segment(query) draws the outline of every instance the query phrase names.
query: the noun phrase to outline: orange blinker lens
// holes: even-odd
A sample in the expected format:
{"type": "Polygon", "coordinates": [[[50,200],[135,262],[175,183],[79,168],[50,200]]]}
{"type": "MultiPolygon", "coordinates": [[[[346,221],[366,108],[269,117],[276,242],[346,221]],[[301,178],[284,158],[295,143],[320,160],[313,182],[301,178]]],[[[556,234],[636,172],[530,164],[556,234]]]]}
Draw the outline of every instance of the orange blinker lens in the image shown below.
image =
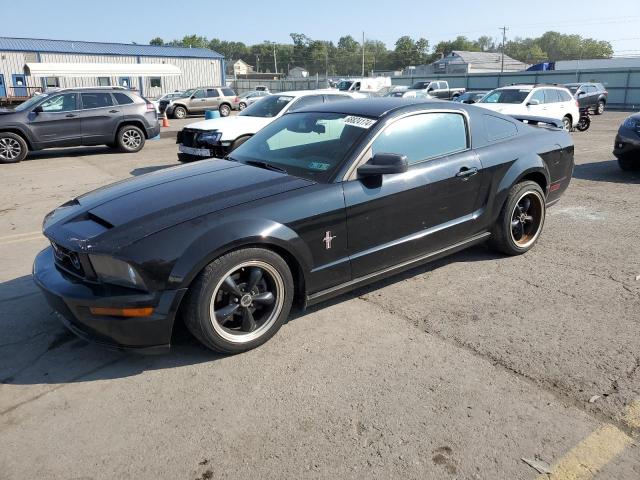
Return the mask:
{"type": "Polygon", "coordinates": [[[112,316],[129,317],[145,317],[149,316],[154,312],[154,308],[150,307],[134,308],[117,308],[95,307],[90,307],[90,312],[94,315],[112,316]]]}

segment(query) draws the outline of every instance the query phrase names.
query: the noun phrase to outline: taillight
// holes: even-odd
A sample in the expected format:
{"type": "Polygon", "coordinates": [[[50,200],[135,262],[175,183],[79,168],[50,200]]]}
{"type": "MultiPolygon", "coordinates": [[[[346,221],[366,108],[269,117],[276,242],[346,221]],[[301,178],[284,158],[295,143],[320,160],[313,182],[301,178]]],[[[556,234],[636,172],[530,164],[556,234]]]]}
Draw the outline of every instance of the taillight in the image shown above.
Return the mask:
{"type": "Polygon", "coordinates": [[[233,101],[235,103],[239,103],[240,99],[239,101],[239,97],[236,96],[233,101]]]}
{"type": "Polygon", "coordinates": [[[580,106],[578,101],[576,99],[575,103],[578,108],[580,106]]]}
{"type": "Polygon", "coordinates": [[[148,112],[155,111],[155,108],[153,104],[149,102],[147,102],[146,105],[146,111],[148,112]]]}

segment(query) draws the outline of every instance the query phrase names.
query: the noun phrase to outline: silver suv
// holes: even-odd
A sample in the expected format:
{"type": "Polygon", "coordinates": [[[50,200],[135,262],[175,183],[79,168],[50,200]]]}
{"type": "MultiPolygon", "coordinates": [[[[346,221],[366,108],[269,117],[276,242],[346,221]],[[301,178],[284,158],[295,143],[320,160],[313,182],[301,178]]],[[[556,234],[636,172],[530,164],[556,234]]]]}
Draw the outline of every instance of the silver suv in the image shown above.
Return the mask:
{"type": "Polygon", "coordinates": [[[106,145],[130,153],[136,152],[142,149],[146,139],[156,137],[160,131],[157,114],[153,104],[133,91],[116,87],[107,88],[85,88],[63,89],[38,95],[31,98],[13,109],[0,109],[0,163],[12,163],[22,161],[30,151],[52,148],[97,145],[106,145]]]}
{"type": "Polygon", "coordinates": [[[182,97],[170,101],[166,100],[161,101],[159,105],[160,114],[166,113],[168,117],[180,119],[186,118],[190,114],[200,114],[208,110],[219,110],[221,117],[227,117],[234,110],[239,109],[240,100],[233,89],[226,87],[200,87],[185,91],[182,97]]]}

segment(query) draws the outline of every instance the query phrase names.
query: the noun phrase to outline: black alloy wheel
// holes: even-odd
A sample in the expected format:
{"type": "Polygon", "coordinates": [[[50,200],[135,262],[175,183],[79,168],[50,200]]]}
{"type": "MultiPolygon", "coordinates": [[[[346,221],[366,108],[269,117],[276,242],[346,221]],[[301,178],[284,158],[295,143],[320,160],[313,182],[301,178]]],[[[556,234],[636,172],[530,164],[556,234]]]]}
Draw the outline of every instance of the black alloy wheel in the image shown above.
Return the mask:
{"type": "Polygon", "coordinates": [[[513,186],[510,191],[496,223],[492,229],[489,243],[492,248],[508,255],[520,255],[531,249],[538,239],[543,228],[546,215],[546,201],[544,193],[539,184],[533,181],[524,181],[513,186]]]}
{"type": "Polygon", "coordinates": [[[246,248],[228,253],[210,263],[200,274],[189,288],[185,301],[183,317],[186,325],[196,338],[209,348],[222,353],[240,353],[256,347],[265,342],[275,334],[286,320],[292,305],[294,287],[291,272],[286,262],[273,251],[261,248],[246,248]]]}

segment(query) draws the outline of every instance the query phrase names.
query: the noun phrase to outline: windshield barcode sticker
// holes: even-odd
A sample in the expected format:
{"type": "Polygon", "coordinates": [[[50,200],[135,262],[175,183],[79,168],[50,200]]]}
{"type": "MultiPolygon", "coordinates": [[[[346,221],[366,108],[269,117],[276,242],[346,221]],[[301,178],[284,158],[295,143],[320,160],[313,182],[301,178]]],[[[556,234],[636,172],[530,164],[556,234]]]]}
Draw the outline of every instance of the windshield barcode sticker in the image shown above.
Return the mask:
{"type": "Polygon", "coordinates": [[[367,129],[371,127],[375,122],[375,120],[363,117],[353,116],[347,116],[344,121],[344,124],[367,129]]]}

